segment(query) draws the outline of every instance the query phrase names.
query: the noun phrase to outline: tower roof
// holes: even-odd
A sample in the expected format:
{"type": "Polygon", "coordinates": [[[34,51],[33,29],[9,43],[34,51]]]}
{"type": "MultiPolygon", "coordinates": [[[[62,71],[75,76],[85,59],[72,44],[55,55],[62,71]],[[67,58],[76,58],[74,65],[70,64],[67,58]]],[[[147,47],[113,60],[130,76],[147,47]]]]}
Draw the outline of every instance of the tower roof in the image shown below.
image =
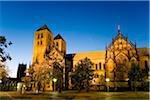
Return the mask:
{"type": "Polygon", "coordinates": [[[64,40],[60,34],[58,34],[54,39],[54,40],[57,39],[62,39],[64,42],[64,40]]]}
{"type": "Polygon", "coordinates": [[[38,29],[35,31],[38,31],[46,29],[51,32],[51,30],[49,30],[48,26],[46,24],[42,26],[38,29]]]}

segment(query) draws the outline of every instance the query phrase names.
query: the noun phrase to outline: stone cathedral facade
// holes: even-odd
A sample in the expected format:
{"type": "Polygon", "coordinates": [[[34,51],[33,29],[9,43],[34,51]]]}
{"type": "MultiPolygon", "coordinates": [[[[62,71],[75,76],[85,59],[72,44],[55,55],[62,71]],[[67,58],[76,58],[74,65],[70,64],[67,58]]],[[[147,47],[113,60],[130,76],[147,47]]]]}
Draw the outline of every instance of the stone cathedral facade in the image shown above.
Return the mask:
{"type": "MultiPolygon", "coordinates": [[[[53,35],[51,31],[47,26],[48,25],[45,25],[41,27],[37,30],[36,31],[34,35],[34,42],[33,53],[32,64],[38,64],[45,63],[49,63],[49,64],[54,62],[55,61],[59,61],[59,65],[60,63],[62,68],[58,68],[60,69],[64,72],[61,73],[65,73],[65,63],[66,47],[66,43],[64,39],[62,38],[60,34],[58,34],[55,38],[53,35]],[[51,60],[47,60],[46,58],[46,54],[50,57],[51,55],[51,60]]],[[[47,84],[45,84],[45,90],[54,90],[54,85],[53,81],[51,81],[47,84]]],[[[33,68],[36,70],[34,71],[39,71],[40,68],[38,68],[43,66],[37,66],[33,68]]],[[[63,82],[61,82],[62,84],[62,86],[65,82],[65,75],[62,75],[63,82]]],[[[52,68],[53,70],[55,69],[53,68],[52,68]]],[[[51,67],[50,65],[49,67],[51,67]]]]}
{"type": "MultiPolygon", "coordinates": [[[[54,55],[56,58],[59,57],[64,60],[63,67],[64,65],[63,70],[64,75],[63,78],[63,85],[65,89],[71,89],[73,88],[71,82],[70,74],[72,73],[75,68],[75,66],[78,62],[78,61],[87,57],[88,58],[94,63],[94,65],[92,69],[94,69],[94,77],[91,83],[91,85],[95,86],[100,85],[106,85],[105,78],[109,78],[111,82],[117,81],[121,81],[120,80],[115,79],[117,74],[113,71],[118,69],[120,65],[124,65],[124,70],[126,71],[131,68],[131,64],[132,62],[137,63],[141,66],[140,67],[144,69],[146,65],[147,66],[150,67],[150,58],[149,60],[150,49],[148,48],[137,48],[136,43],[131,42],[126,35],[126,38],[120,30],[120,25],[118,28],[118,32],[115,38],[112,38],[112,42],[107,46],[106,45],[106,50],[101,51],[89,52],[83,52],[71,54],[66,54],[66,43],[65,41],[59,33],[55,38],[53,35],[50,29],[45,25],[44,25],[35,32],[34,39],[33,55],[33,59],[32,63],[38,62],[42,62],[45,58],[44,57],[45,52],[53,47],[54,47],[55,55],[54,55]]],[[[124,81],[128,80],[128,76],[126,72],[123,76],[121,76],[122,81],[124,81]]],[[[114,83],[109,83],[110,87],[114,87],[114,83]]]]}
{"type": "MultiPolygon", "coordinates": [[[[136,42],[135,44],[128,40],[128,37],[123,36],[123,35],[120,31],[119,29],[118,32],[118,33],[116,37],[112,39],[112,41],[108,47],[106,47],[105,61],[106,67],[106,77],[110,78],[110,80],[115,81],[116,73],[112,71],[116,69],[120,66],[118,65],[124,65],[124,70],[126,70],[130,69],[131,64],[132,62],[135,63],[139,63],[139,56],[136,46],[136,42]]],[[[124,80],[128,78],[128,75],[127,74],[122,76],[122,80],[124,80]]]]}

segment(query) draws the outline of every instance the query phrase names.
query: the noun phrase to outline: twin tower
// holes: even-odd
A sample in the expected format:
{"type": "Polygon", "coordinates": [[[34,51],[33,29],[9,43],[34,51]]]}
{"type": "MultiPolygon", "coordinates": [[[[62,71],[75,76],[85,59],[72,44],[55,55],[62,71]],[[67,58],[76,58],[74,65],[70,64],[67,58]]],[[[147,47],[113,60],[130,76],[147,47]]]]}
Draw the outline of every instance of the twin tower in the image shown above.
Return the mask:
{"type": "Polygon", "coordinates": [[[36,63],[34,62],[39,62],[39,63],[43,61],[44,60],[44,56],[46,52],[47,51],[51,50],[51,48],[55,47],[57,51],[58,52],[64,57],[66,53],[66,42],[59,33],[55,38],[53,35],[51,31],[47,26],[48,25],[45,25],[41,27],[37,30],[36,31],[34,35],[34,40],[33,55],[32,64],[36,63]]]}

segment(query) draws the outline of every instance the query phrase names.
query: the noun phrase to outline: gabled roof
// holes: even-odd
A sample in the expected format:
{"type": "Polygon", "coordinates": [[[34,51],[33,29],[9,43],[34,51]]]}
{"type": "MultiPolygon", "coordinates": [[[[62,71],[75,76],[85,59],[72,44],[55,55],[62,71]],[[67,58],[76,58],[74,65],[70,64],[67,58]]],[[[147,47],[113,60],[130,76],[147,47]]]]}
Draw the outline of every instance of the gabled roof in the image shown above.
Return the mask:
{"type": "Polygon", "coordinates": [[[42,26],[38,29],[35,31],[38,31],[46,29],[51,32],[51,29],[50,31],[47,25],[44,25],[42,26]]]}
{"type": "Polygon", "coordinates": [[[61,40],[65,41],[59,33],[54,39],[54,40],[57,39],[63,39],[61,40]]]}

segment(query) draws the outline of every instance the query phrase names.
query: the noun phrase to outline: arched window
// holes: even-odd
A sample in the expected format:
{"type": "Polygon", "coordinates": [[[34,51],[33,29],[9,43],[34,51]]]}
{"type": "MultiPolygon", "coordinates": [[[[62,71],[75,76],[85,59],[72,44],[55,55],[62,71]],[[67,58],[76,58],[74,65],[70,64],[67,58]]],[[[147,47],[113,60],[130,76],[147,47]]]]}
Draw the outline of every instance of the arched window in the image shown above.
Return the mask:
{"type": "Polygon", "coordinates": [[[95,64],[96,68],[97,71],[98,69],[98,68],[97,64],[95,64]]]}
{"type": "Polygon", "coordinates": [[[105,65],[106,64],[103,64],[104,70],[106,68],[105,65]]]}
{"type": "Polygon", "coordinates": [[[43,33],[41,33],[41,38],[43,38],[43,33]]]}
{"type": "Polygon", "coordinates": [[[56,47],[58,47],[59,46],[57,41],[56,43],[56,47]]]}
{"type": "Polygon", "coordinates": [[[39,39],[40,38],[40,34],[39,33],[37,38],[39,39]]]}
{"type": "Polygon", "coordinates": [[[39,45],[39,41],[38,40],[37,45],[39,45]]]}
{"type": "Polygon", "coordinates": [[[101,61],[99,64],[99,69],[101,69],[101,61]]]}

